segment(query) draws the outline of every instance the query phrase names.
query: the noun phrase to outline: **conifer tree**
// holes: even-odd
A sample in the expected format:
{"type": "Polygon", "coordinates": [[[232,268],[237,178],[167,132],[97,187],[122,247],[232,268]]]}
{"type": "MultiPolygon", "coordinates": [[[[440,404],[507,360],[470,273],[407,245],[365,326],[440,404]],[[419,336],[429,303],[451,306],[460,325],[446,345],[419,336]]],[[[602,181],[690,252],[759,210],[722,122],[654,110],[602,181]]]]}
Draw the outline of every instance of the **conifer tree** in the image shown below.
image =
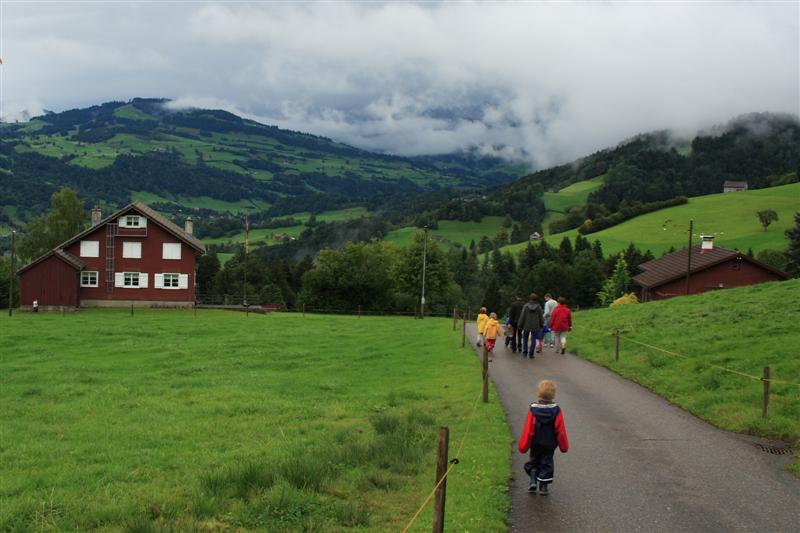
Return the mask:
{"type": "Polygon", "coordinates": [[[613,273],[605,282],[598,295],[601,305],[608,306],[617,298],[630,291],[631,281],[624,255],[621,253],[618,257],[613,273]]]}

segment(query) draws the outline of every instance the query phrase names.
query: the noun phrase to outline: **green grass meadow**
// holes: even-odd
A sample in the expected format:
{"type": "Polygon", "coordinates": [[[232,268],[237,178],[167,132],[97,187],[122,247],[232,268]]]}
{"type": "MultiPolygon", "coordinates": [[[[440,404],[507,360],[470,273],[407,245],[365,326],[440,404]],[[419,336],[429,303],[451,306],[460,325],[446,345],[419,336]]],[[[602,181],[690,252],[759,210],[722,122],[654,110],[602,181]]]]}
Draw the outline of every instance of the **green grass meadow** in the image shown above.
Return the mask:
{"type": "MultiPolygon", "coordinates": [[[[88,310],[73,314],[24,314],[0,317],[0,364],[2,411],[0,418],[0,530],[12,531],[399,531],[405,526],[434,485],[435,460],[439,426],[450,426],[450,457],[467,435],[447,487],[447,523],[466,531],[505,532],[511,436],[494,389],[489,404],[476,403],[481,387],[479,362],[470,347],[462,349],[449,320],[318,315],[256,314],[203,310],[136,310],[133,317],[128,310],[88,310]]],[[[430,531],[432,508],[422,512],[412,531],[430,531]]]]}
{"type": "MultiPolygon", "coordinates": [[[[800,311],[800,279],[711,292],[700,295],[614,308],[585,311],[574,314],[575,330],[569,340],[570,350],[643,385],[681,407],[719,427],[732,431],[787,441],[793,444],[796,454],[800,449],[800,311]],[[773,379],[794,384],[772,383],[768,419],[762,418],[763,382],[709,366],[710,364],[761,377],[765,366],[770,366],[773,379]],[[619,362],[614,362],[614,339],[611,332],[618,327],[622,336],[619,362]],[[681,354],[686,357],[671,355],[626,340],[631,339],[681,354]]],[[[796,460],[790,468],[800,476],[800,463],[796,460]]]]}
{"type": "MultiPolygon", "coordinates": [[[[679,249],[687,245],[689,220],[694,220],[694,232],[696,236],[703,234],[715,235],[715,244],[727,248],[737,248],[744,251],[751,247],[755,253],[764,249],[782,249],[788,246],[784,231],[793,226],[793,214],[800,210],[800,183],[787,185],[736,193],[722,193],[690,198],[688,203],[642,215],[596,233],[585,235],[591,241],[600,240],[606,253],[614,253],[624,250],[632,242],[642,250],[650,249],[657,256],[673,247],[679,249]],[[756,216],[756,211],[773,208],[780,217],[765,233],[756,216]]],[[[557,246],[564,236],[569,236],[572,241],[577,234],[577,229],[545,237],[548,243],[557,246]]],[[[503,248],[513,252],[521,251],[528,243],[522,243],[503,248]]],[[[695,237],[695,242],[699,242],[699,237],[695,237]]]]}
{"type": "MultiPolygon", "coordinates": [[[[438,229],[429,231],[431,237],[441,237],[452,243],[458,243],[466,247],[474,240],[476,245],[483,235],[492,238],[501,227],[505,217],[497,216],[487,216],[482,218],[480,222],[470,222],[451,220],[438,220],[438,229]]],[[[399,246],[406,246],[411,244],[415,234],[421,230],[412,226],[390,231],[383,240],[393,242],[399,246]]]]}
{"type": "Polygon", "coordinates": [[[544,204],[547,212],[542,224],[545,235],[549,234],[549,224],[562,217],[572,208],[581,205],[585,203],[590,193],[602,187],[606,175],[602,175],[591,179],[577,182],[570,185],[556,192],[545,192],[543,196],[544,204]]]}

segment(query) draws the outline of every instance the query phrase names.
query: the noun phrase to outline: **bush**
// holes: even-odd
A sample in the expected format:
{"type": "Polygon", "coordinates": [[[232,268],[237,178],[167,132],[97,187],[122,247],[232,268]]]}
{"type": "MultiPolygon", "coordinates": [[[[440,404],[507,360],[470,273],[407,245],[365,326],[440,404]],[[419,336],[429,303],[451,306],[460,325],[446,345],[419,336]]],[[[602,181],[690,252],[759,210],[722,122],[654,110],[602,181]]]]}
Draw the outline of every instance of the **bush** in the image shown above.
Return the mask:
{"type": "Polygon", "coordinates": [[[624,295],[616,299],[611,303],[610,307],[617,307],[625,305],[634,304],[639,304],[639,299],[635,293],[631,292],[624,295]]]}

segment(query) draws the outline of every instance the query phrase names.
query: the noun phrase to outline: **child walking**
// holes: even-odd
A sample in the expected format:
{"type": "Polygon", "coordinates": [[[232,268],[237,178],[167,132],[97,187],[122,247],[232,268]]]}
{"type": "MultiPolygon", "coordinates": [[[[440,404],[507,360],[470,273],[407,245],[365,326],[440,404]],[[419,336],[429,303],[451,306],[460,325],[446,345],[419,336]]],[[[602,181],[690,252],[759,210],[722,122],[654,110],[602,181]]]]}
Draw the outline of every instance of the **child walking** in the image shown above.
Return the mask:
{"type": "Polygon", "coordinates": [[[571,312],[564,297],[559,297],[557,306],[553,311],[550,321],[550,328],[554,334],[556,346],[556,353],[565,354],[567,338],[566,333],[572,330],[572,321],[571,312]]]}
{"type": "Polygon", "coordinates": [[[488,351],[493,351],[497,337],[501,335],[501,327],[497,319],[498,318],[496,313],[492,312],[489,316],[489,318],[485,325],[484,334],[488,351]]]}
{"type": "Polygon", "coordinates": [[[554,452],[557,446],[563,454],[569,450],[569,442],[562,411],[558,405],[554,403],[556,392],[556,384],[549,380],[541,380],[538,385],[538,399],[536,403],[531,404],[519,442],[518,447],[521,454],[530,451],[530,459],[525,465],[525,470],[530,477],[529,493],[537,493],[537,484],[539,493],[543,496],[549,495],[549,485],[554,479],[554,452]]]}
{"type": "Polygon", "coordinates": [[[484,333],[486,324],[489,318],[486,307],[481,307],[479,314],[478,313],[476,321],[477,329],[477,333],[476,344],[478,347],[482,346],[485,340],[484,337],[484,333]]]}

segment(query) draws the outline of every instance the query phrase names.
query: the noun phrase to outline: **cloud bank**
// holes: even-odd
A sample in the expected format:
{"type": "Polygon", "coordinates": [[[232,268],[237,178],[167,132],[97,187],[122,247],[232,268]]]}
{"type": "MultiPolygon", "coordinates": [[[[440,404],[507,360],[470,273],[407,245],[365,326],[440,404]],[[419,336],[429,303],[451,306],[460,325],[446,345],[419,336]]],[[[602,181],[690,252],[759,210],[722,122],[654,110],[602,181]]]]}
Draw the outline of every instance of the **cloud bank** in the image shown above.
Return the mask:
{"type": "Polygon", "coordinates": [[[304,3],[230,3],[46,3],[4,4],[0,13],[2,116],[7,120],[46,109],[59,110],[140,96],[174,98],[174,106],[219,107],[266,123],[327,136],[366,149],[405,155],[443,153],[471,147],[509,157],[525,157],[538,167],[571,160],[644,131],[667,128],[686,134],[750,111],[800,112],[800,5],[796,3],[527,3],[523,4],[465,3],[408,4],[304,3]]]}

